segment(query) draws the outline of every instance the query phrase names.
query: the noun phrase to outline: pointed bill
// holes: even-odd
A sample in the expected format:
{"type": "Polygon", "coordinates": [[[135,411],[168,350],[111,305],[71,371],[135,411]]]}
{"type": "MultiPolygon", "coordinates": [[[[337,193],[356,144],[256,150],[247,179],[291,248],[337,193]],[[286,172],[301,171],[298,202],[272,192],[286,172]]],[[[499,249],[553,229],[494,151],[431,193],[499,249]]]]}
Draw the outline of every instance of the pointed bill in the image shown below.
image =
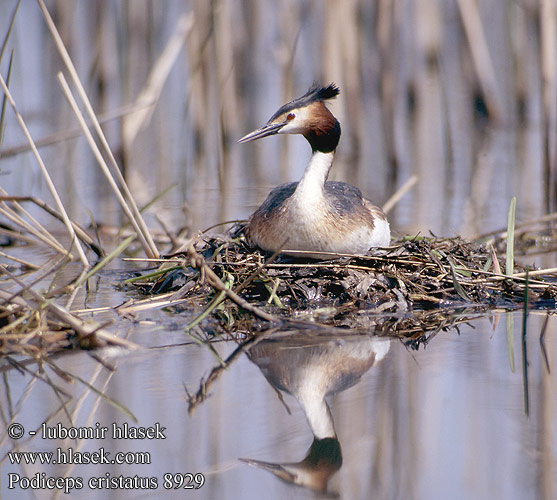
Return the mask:
{"type": "Polygon", "coordinates": [[[284,127],[285,123],[274,123],[272,124],[268,124],[259,129],[256,130],[248,134],[241,138],[238,142],[241,143],[249,142],[255,140],[275,134],[279,132],[282,127],[284,127]]]}

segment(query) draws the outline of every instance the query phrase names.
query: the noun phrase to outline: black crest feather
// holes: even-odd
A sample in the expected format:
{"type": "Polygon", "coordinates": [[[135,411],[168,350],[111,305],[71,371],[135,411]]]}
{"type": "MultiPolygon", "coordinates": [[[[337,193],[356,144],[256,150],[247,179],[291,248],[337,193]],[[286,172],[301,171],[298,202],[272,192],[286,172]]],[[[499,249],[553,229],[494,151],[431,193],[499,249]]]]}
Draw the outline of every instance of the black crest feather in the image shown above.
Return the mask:
{"type": "Polygon", "coordinates": [[[314,83],[304,95],[284,105],[270,118],[268,123],[270,123],[280,116],[295,109],[304,107],[314,102],[322,101],[331,99],[337,96],[341,92],[334,82],[326,87],[324,87],[315,81],[314,83]]]}
{"type": "Polygon", "coordinates": [[[338,87],[333,81],[329,86],[325,87],[321,86],[318,82],[314,82],[312,86],[308,91],[301,99],[308,99],[309,102],[316,101],[328,100],[336,97],[340,92],[338,87]]]}

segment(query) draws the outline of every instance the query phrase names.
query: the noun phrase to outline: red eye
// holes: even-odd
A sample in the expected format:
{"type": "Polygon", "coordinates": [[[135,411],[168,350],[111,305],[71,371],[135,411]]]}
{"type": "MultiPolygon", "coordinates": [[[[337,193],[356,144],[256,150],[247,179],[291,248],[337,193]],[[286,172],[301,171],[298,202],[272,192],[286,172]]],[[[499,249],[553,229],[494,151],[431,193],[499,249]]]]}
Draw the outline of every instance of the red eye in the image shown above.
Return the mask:
{"type": "Polygon", "coordinates": [[[295,118],[295,114],[291,113],[287,115],[287,120],[290,121],[294,119],[295,118]]]}

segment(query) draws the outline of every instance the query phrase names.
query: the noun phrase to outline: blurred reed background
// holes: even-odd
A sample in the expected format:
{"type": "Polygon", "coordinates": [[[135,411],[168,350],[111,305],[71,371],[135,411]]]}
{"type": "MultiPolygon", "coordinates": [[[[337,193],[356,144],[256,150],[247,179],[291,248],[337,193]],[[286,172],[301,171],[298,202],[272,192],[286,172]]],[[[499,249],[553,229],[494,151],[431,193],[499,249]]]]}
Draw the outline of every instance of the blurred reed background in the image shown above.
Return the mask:
{"type": "MultiPolygon", "coordinates": [[[[221,221],[247,217],[276,183],[299,179],[311,152],[302,137],[271,138],[253,144],[239,145],[236,139],[264,123],[280,105],[302,94],[314,80],[337,83],[342,91],[332,107],[344,130],[331,178],[352,182],[377,203],[383,203],[415,174],[419,180],[390,214],[394,229],[402,233],[433,230],[437,235],[472,235],[505,226],[509,199],[516,194],[518,217],[524,221],[556,210],[557,29],[555,0],[327,0],[146,0],[48,1],[48,6],[139,205],[146,204],[168,188],[173,188],[147,210],[147,222],[156,228],[155,214],[174,230],[187,224],[196,231],[221,221]]],[[[99,223],[120,224],[121,214],[63,96],[55,75],[64,68],[36,1],[22,1],[0,67],[5,77],[12,50],[13,64],[10,86],[17,104],[31,130],[71,217],[87,224],[90,212],[99,223]]],[[[51,201],[10,108],[6,115],[0,151],[0,185],[12,195],[32,195],[51,201]]],[[[4,38],[17,0],[0,1],[0,36],[4,38]]]]}

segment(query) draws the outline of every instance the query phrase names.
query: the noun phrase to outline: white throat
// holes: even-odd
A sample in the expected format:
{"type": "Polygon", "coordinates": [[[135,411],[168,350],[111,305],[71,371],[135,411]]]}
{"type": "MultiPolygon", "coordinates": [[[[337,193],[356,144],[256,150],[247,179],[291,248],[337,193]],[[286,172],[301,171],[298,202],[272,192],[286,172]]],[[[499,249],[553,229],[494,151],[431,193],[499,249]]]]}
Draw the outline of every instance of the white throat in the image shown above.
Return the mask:
{"type": "Polygon", "coordinates": [[[326,153],[318,151],[314,151],[310,160],[305,170],[304,174],[297,187],[294,196],[306,203],[313,200],[317,202],[322,200],[324,193],[324,184],[327,179],[334,157],[334,151],[326,153]]]}
{"type": "Polygon", "coordinates": [[[329,407],[323,395],[318,388],[309,385],[302,388],[299,395],[297,397],[302,407],[314,436],[319,439],[336,437],[333,420],[329,407]]]}

